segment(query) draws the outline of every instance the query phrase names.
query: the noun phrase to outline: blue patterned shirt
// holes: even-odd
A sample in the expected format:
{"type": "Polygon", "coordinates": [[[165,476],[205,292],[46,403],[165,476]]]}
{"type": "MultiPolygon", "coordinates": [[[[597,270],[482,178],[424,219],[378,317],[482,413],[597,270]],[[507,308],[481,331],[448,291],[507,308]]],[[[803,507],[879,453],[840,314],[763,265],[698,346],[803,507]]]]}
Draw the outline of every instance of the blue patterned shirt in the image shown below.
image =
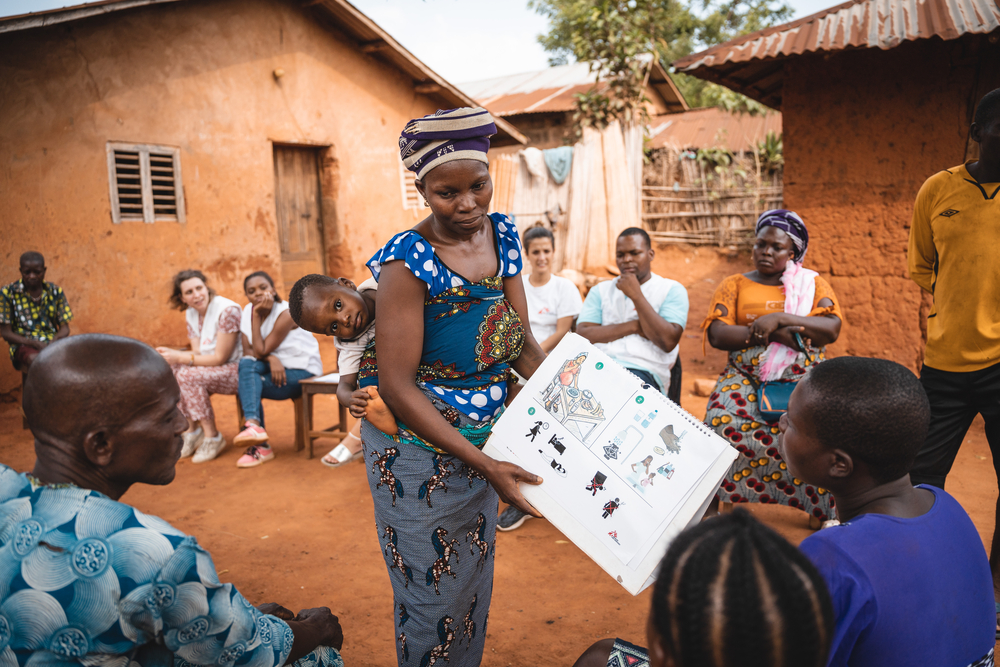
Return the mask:
{"type": "MultiPolygon", "coordinates": [[[[256,610],[231,584],[220,584],[211,556],[194,540],[159,518],[145,514],[100,493],[69,485],[47,486],[0,463],[0,667],[21,667],[41,665],[130,667],[208,665],[224,667],[276,667],[284,664],[292,647],[293,633],[284,621],[256,610]]],[[[322,647],[296,664],[343,667],[338,654],[332,649],[322,647]]]]}

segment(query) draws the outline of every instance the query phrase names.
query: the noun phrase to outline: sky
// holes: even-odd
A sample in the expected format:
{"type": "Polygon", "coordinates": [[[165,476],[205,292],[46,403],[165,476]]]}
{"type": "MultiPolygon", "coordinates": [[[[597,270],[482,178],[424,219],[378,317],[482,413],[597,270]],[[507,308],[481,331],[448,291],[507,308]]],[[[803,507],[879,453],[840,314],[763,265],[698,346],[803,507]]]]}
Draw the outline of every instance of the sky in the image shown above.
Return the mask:
{"type": "MultiPolygon", "coordinates": [[[[350,0],[353,4],[383,28],[414,55],[447,80],[455,84],[543,69],[548,66],[547,55],[537,41],[537,35],[546,31],[547,21],[527,7],[527,0],[350,0]]],[[[0,0],[0,17],[81,4],[70,0],[0,0]]],[[[805,16],[837,4],[843,0],[785,0],[795,11],[794,18],[805,16]]]]}

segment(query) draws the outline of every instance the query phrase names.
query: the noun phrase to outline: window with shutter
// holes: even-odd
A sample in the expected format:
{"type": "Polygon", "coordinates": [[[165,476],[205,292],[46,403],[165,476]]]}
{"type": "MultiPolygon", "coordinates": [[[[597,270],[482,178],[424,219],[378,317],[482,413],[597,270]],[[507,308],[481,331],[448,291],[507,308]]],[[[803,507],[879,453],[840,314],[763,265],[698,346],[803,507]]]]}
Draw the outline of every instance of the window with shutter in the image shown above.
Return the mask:
{"type": "Polygon", "coordinates": [[[186,222],[184,204],[179,149],[171,147],[109,142],[107,148],[111,202],[113,222],[117,224],[126,221],[142,221],[148,223],[159,221],[186,222]]]}
{"type": "Polygon", "coordinates": [[[414,209],[419,209],[423,207],[423,201],[414,183],[416,178],[415,174],[404,167],[400,160],[399,164],[401,183],[403,208],[407,210],[414,209]]]}

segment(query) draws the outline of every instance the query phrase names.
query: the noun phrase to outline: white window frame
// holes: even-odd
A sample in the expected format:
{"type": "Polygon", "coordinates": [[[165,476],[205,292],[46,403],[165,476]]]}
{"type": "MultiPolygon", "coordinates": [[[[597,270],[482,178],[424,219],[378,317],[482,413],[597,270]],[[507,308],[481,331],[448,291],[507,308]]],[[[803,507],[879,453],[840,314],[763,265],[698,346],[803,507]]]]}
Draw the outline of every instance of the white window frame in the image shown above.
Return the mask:
{"type": "Polygon", "coordinates": [[[123,218],[119,197],[115,156],[115,151],[127,151],[139,153],[141,194],[143,213],[142,222],[149,224],[160,221],[186,223],[186,214],[179,148],[170,146],[116,142],[107,142],[107,157],[112,218],[114,224],[120,224],[124,221],[139,220],[134,218],[123,218]],[[169,155],[172,159],[176,214],[163,215],[155,213],[150,162],[150,153],[169,155]]]}

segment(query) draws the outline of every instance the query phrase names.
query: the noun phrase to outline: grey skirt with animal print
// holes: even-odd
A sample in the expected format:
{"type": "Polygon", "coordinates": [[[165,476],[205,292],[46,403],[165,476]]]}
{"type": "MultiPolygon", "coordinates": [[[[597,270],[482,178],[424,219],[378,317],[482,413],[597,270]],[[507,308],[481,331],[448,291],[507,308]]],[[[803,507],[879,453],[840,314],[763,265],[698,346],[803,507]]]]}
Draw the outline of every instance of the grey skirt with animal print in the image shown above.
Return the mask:
{"type": "Polygon", "coordinates": [[[398,664],[402,667],[429,667],[436,664],[452,667],[475,667],[481,663],[493,585],[498,496],[484,478],[454,457],[434,452],[389,436],[364,420],[361,433],[378,534],[394,594],[395,632],[398,664]]]}

